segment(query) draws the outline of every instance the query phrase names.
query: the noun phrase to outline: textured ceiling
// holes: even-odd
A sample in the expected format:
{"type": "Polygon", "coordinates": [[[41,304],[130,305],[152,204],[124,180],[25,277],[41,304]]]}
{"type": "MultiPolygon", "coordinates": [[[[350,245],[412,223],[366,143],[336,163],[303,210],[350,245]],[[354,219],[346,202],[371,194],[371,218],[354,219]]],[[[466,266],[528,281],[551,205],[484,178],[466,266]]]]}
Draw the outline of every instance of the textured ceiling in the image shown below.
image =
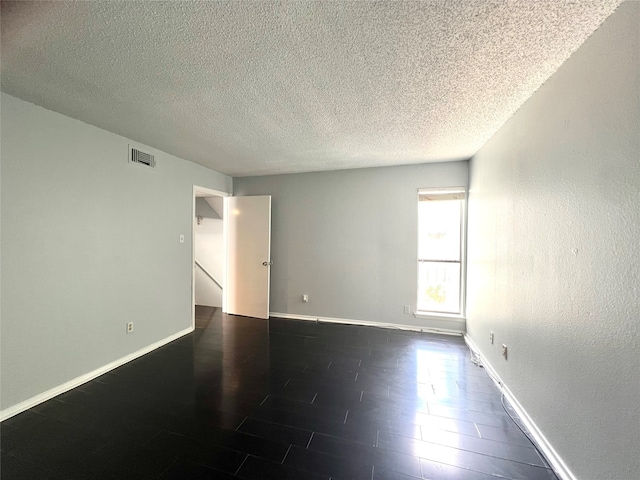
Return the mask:
{"type": "Polygon", "coordinates": [[[496,131],[617,7],[621,0],[514,0],[510,1],[438,0],[417,2],[207,2],[185,1],[2,2],[2,91],[233,176],[312,171],[466,159],[473,155],[496,131]]]}

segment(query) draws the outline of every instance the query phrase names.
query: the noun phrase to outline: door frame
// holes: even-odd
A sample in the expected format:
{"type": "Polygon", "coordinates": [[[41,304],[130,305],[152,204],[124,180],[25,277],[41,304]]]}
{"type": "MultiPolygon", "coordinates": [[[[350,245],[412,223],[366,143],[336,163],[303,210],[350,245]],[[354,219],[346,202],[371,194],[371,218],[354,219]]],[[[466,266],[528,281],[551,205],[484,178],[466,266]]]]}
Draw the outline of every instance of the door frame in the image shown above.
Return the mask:
{"type": "MultiPolygon", "coordinates": [[[[196,203],[197,193],[204,197],[221,197],[225,198],[233,195],[231,193],[215,190],[197,185],[193,185],[192,196],[192,213],[191,224],[192,224],[191,245],[191,328],[195,330],[195,250],[196,210],[196,203]]],[[[227,254],[227,233],[225,225],[225,219],[223,219],[223,260],[224,264],[222,281],[224,286],[222,294],[222,311],[226,313],[226,287],[227,283],[226,278],[227,254]]]]}

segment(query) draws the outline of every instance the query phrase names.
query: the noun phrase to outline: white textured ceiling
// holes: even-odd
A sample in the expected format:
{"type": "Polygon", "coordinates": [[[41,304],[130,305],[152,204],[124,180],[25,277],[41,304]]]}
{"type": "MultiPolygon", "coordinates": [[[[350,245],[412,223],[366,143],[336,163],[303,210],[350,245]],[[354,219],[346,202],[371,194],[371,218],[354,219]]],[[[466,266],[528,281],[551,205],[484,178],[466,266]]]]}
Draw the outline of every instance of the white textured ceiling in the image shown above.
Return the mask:
{"type": "Polygon", "coordinates": [[[512,1],[438,0],[417,2],[210,2],[182,1],[2,2],[2,91],[233,176],[311,171],[469,159],[496,131],[617,7],[621,0],[518,0],[512,1]]]}

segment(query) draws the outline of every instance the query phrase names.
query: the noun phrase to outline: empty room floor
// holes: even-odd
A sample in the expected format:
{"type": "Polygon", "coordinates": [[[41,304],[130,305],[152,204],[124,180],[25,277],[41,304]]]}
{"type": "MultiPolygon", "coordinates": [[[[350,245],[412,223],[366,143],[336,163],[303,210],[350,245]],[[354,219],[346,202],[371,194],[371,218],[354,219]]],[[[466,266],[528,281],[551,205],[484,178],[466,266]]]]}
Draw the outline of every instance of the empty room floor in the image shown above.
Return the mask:
{"type": "Polygon", "coordinates": [[[256,479],[408,480],[417,478],[436,479],[557,479],[553,472],[503,409],[500,393],[483,369],[474,365],[462,338],[386,329],[277,319],[263,320],[225,315],[215,308],[197,308],[196,331],[149,354],[1,423],[1,479],[256,479]]]}

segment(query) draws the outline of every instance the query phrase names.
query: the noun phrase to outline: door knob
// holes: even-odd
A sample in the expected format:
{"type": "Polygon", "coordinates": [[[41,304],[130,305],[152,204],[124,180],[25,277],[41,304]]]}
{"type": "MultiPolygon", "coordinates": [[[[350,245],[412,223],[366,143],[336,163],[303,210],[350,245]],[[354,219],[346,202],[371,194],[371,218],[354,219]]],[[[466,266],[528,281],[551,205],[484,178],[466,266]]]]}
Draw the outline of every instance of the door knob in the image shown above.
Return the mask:
{"type": "Polygon", "coordinates": [[[266,261],[261,264],[264,266],[270,266],[274,263],[272,261],[266,262],[266,261]]]}

